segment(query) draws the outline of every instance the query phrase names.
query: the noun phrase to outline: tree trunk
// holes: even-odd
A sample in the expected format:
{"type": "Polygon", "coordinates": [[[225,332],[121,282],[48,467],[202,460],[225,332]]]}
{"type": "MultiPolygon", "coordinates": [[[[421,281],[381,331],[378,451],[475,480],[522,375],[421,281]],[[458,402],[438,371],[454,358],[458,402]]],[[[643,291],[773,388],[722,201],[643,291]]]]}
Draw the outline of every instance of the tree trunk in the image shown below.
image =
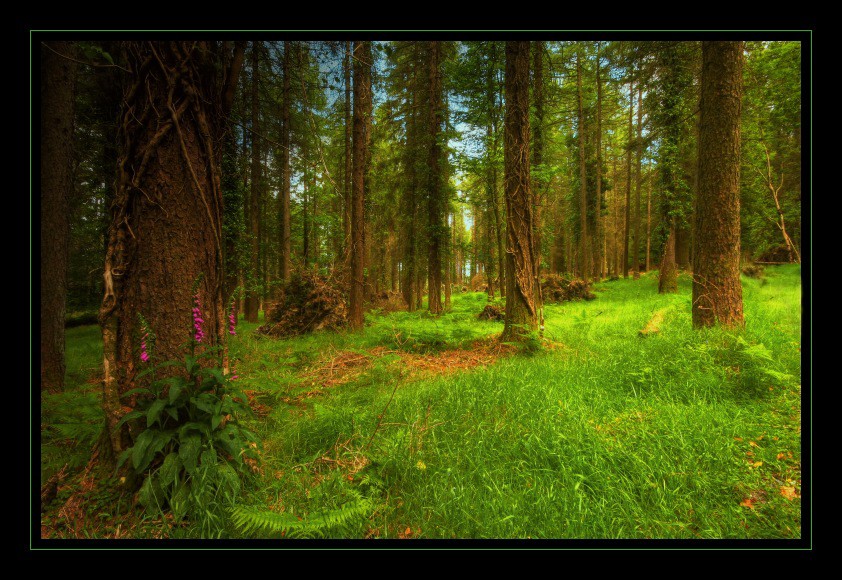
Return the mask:
{"type": "Polygon", "coordinates": [[[743,45],[741,41],[717,42],[704,41],[702,45],[703,62],[701,88],[698,173],[699,183],[693,226],[694,249],[693,266],[692,316],[694,327],[712,326],[718,322],[726,326],[742,326],[744,322],[740,270],[740,210],[739,193],[740,171],[740,125],[742,89],[743,45]]]}
{"type": "MultiPolygon", "coordinates": [[[[543,162],[544,143],[543,134],[544,110],[544,95],[543,60],[544,42],[538,41],[533,44],[533,89],[536,123],[533,133],[533,151],[532,166],[540,173],[543,162]]],[[[542,178],[536,179],[533,175],[533,187],[532,191],[533,203],[533,244],[535,305],[540,314],[543,305],[541,293],[540,279],[542,258],[541,221],[542,193],[545,187],[542,178]]],[[[544,323],[539,319],[539,323],[544,323]]]]}
{"type": "Polygon", "coordinates": [[[642,164],[643,151],[642,132],[642,84],[638,82],[637,132],[636,162],[635,195],[635,204],[634,213],[635,229],[633,249],[633,278],[638,280],[640,276],[639,261],[641,216],[640,211],[642,164]]]}
{"type": "Polygon", "coordinates": [[[674,223],[670,225],[670,227],[668,239],[664,247],[664,254],[660,265],[658,293],[675,293],[678,291],[677,280],[676,257],[676,229],[674,223]]]}
{"type": "Polygon", "coordinates": [[[502,340],[522,340],[537,324],[534,297],[534,260],[532,256],[533,243],[532,236],[533,226],[530,187],[529,141],[530,137],[529,110],[529,63],[530,43],[526,41],[506,41],[504,153],[505,167],[505,188],[507,219],[507,284],[505,324],[502,340]]]}
{"type": "Polygon", "coordinates": [[[444,226],[442,222],[443,214],[443,198],[444,192],[441,181],[442,167],[442,154],[439,138],[441,123],[441,112],[440,41],[431,41],[428,48],[429,52],[428,68],[429,88],[427,119],[428,166],[427,173],[429,178],[427,190],[428,200],[428,310],[433,314],[440,314],[442,310],[441,286],[442,282],[442,254],[444,226]]]}
{"type": "Polygon", "coordinates": [[[606,264],[605,247],[605,222],[602,209],[603,205],[602,176],[602,93],[600,51],[600,43],[597,41],[596,70],[597,100],[596,125],[596,149],[597,153],[596,170],[596,230],[596,237],[598,250],[597,257],[597,279],[605,277],[606,264]]]}
{"type": "Polygon", "coordinates": [[[352,329],[359,329],[363,328],[364,270],[365,243],[364,238],[364,218],[365,178],[367,163],[369,137],[368,132],[368,119],[371,115],[372,103],[371,71],[372,63],[371,42],[354,42],[354,78],[353,85],[354,95],[353,110],[353,191],[351,225],[352,240],[351,261],[351,280],[349,314],[349,324],[352,329]]]}
{"type": "Polygon", "coordinates": [[[40,56],[41,90],[41,160],[40,164],[41,186],[40,261],[40,317],[41,391],[57,392],[63,390],[65,369],[65,326],[69,233],[69,202],[73,185],[73,155],[76,66],[75,58],[76,50],[73,42],[44,42],[40,56]]]}
{"type": "MultiPolygon", "coordinates": [[[[239,186],[239,178],[236,134],[230,123],[226,124],[222,146],[221,181],[223,200],[223,231],[225,283],[223,294],[223,302],[227,305],[239,283],[241,260],[239,248],[243,225],[243,204],[244,189],[239,186]]],[[[246,41],[236,41],[234,47],[229,73],[239,78],[244,61],[246,41]]],[[[223,97],[223,113],[227,121],[234,101],[236,86],[229,84],[223,97]]],[[[233,307],[236,322],[238,316],[236,300],[233,307]]]]}
{"type": "Polygon", "coordinates": [[[648,177],[647,200],[646,240],[646,257],[645,268],[648,273],[651,268],[650,257],[651,259],[651,207],[652,185],[652,174],[651,163],[648,177]]]}
{"type": "Polygon", "coordinates": [[[579,200],[580,220],[579,253],[579,273],[582,279],[586,281],[590,278],[587,221],[587,194],[585,142],[583,98],[582,89],[581,54],[577,51],[577,86],[578,108],[578,120],[579,162],[580,183],[579,200]]]}
{"type": "Polygon", "coordinates": [[[346,41],[343,67],[344,71],[344,86],[345,92],[344,113],[345,117],[344,132],[344,164],[345,170],[343,187],[344,203],[343,222],[345,242],[344,247],[344,258],[343,262],[346,270],[350,269],[351,228],[352,200],[352,151],[351,136],[352,128],[351,105],[351,41],[346,41]]]}
{"type": "Polygon", "coordinates": [[[291,172],[290,155],[291,127],[290,122],[291,100],[291,43],[285,40],[284,45],[283,68],[283,98],[281,148],[281,162],[283,173],[283,180],[280,194],[281,198],[281,219],[279,225],[279,233],[281,253],[281,263],[280,274],[281,280],[285,282],[289,280],[291,268],[291,223],[290,218],[291,172]]]}
{"type": "Polygon", "coordinates": [[[247,322],[254,323],[258,322],[258,317],[260,294],[258,287],[260,278],[260,248],[259,244],[260,224],[260,201],[261,141],[259,135],[260,128],[259,105],[259,53],[261,42],[255,40],[252,44],[251,63],[252,74],[251,93],[251,121],[252,135],[249,206],[247,229],[249,241],[249,268],[244,309],[244,315],[247,322]]]}
{"type": "MultiPolygon", "coordinates": [[[[219,79],[219,47],[202,41],[176,42],[132,42],[125,43],[129,75],[118,129],[120,157],[105,264],[103,301],[100,312],[104,360],[103,404],[112,450],[118,453],[131,444],[127,427],[115,428],[124,411],[119,395],[136,386],[136,375],[147,366],[138,359],[142,334],[137,315],[142,314],[155,336],[152,363],[183,358],[182,346],[192,329],[193,283],[201,273],[205,275],[196,290],[202,306],[206,346],[221,345],[226,334],[223,298],[222,231],[222,197],[216,147],[226,123],[219,79]]],[[[225,83],[236,85],[237,75],[227,73],[225,83]]],[[[203,364],[215,364],[214,358],[204,359],[203,364]]]]}
{"type": "Polygon", "coordinates": [[[628,279],[629,267],[629,246],[631,206],[631,191],[632,157],[633,125],[634,95],[633,86],[630,82],[629,89],[630,104],[629,111],[627,156],[626,193],[625,218],[623,253],[623,277],[628,279]]]}

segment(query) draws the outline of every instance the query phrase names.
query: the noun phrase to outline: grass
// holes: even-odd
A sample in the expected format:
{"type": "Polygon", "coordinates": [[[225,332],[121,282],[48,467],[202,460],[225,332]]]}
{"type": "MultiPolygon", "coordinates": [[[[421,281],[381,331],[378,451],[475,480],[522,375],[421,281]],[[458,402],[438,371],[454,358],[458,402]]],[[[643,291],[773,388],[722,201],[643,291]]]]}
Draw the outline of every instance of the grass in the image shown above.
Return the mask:
{"type": "MultiPolygon", "coordinates": [[[[740,334],[717,329],[694,331],[690,321],[690,279],[681,275],[678,295],[657,295],[657,274],[595,285],[597,300],[545,306],[547,346],[534,352],[505,356],[481,340],[500,333],[503,324],[475,319],[487,300],[481,293],[454,294],[453,310],[436,319],[423,313],[368,314],[363,333],[326,333],[284,340],[267,339],[251,332],[256,325],[241,323],[231,349],[240,379],[264,411],[253,425],[264,441],[263,472],[239,499],[244,504],[311,519],[364,499],[370,510],[315,531],[324,536],[356,538],[796,538],[801,536],[800,267],[768,267],[765,280],[743,278],[746,327],[740,334]],[[654,319],[655,333],[639,334],[654,319]],[[484,349],[488,357],[470,358],[484,349]]],[[[84,381],[97,373],[95,327],[68,329],[68,391],[62,396],[95,416],[96,390],[84,381]]],[[[43,421],[52,424],[60,419],[48,398],[43,421]]],[[[242,537],[244,531],[228,521],[222,535],[242,537]]],[[[279,537],[268,528],[247,535],[279,537]]],[[[41,458],[50,456],[49,439],[41,458]]]]}

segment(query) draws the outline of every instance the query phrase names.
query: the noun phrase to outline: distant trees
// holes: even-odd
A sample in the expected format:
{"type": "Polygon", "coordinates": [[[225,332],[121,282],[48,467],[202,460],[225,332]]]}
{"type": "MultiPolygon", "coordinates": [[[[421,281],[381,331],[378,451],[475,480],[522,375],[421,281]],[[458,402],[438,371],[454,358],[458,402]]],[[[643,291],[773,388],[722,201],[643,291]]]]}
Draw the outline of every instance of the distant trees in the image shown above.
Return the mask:
{"type": "Polygon", "coordinates": [[[742,288],[740,278],[740,130],[743,75],[743,42],[702,42],[703,67],[702,71],[699,134],[698,191],[693,226],[693,235],[696,246],[693,255],[692,319],[694,327],[711,326],[717,323],[732,326],[743,324],[742,288]]]}
{"type": "Polygon", "coordinates": [[[43,43],[40,50],[41,97],[40,126],[41,138],[40,175],[41,179],[40,262],[40,328],[41,390],[58,391],[63,390],[65,369],[65,343],[64,330],[66,306],[69,236],[70,231],[69,216],[70,199],[73,187],[73,169],[74,165],[73,144],[76,75],[77,68],[75,44],[71,42],[49,41],[43,43]]]}

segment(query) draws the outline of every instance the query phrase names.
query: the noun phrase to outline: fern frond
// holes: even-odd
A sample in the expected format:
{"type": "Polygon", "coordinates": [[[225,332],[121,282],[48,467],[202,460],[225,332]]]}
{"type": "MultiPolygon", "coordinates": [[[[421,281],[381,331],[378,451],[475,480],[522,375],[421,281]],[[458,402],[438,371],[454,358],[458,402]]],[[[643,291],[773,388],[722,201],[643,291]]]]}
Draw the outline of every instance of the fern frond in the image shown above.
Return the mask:
{"type": "Polygon", "coordinates": [[[370,499],[364,498],[346,503],[335,509],[315,513],[300,520],[291,514],[272,511],[258,506],[237,506],[232,509],[232,520],[244,533],[267,532],[277,534],[284,533],[289,536],[304,537],[323,536],[327,531],[345,524],[355,518],[368,516],[373,508],[370,499]]]}

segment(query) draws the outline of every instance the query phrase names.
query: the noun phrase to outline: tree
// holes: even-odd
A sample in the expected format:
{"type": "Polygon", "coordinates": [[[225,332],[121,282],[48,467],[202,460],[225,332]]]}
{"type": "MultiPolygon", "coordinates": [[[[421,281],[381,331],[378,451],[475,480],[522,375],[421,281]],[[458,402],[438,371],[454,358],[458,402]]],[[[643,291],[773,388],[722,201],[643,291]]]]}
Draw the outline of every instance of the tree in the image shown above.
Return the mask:
{"type": "Polygon", "coordinates": [[[251,86],[251,127],[252,131],[250,177],[250,191],[248,200],[247,225],[247,231],[249,247],[249,267],[244,309],[245,320],[252,323],[258,322],[259,296],[258,286],[260,264],[259,260],[260,208],[261,163],[260,110],[259,89],[260,41],[254,41],[252,45],[251,60],[252,81],[251,86]]]}
{"type": "Polygon", "coordinates": [[[640,246],[640,228],[641,224],[640,207],[641,196],[640,195],[642,172],[643,142],[642,131],[642,98],[643,88],[641,83],[638,83],[637,131],[636,144],[636,164],[635,193],[634,214],[635,228],[633,250],[633,279],[639,279],[640,275],[639,266],[640,260],[639,256],[640,246]]]}
{"type": "Polygon", "coordinates": [[[536,328],[537,322],[535,305],[533,243],[532,235],[533,229],[532,200],[530,193],[530,179],[529,146],[530,134],[529,111],[529,67],[530,45],[529,41],[506,41],[504,148],[505,170],[504,182],[507,216],[507,245],[506,254],[507,286],[505,324],[502,340],[519,340],[536,328]]]}
{"type": "Polygon", "coordinates": [[[70,228],[68,218],[70,196],[73,185],[73,144],[75,89],[76,77],[75,46],[73,42],[53,41],[42,43],[40,59],[41,87],[41,156],[40,173],[41,177],[40,318],[41,390],[53,392],[63,390],[65,367],[65,321],[69,238],[70,228]]]}
{"type": "MultiPolygon", "coordinates": [[[[543,127],[544,121],[544,79],[543,70],[544,42],[538,41],[533,44],[533,69],[532,74],[533,98],[535,105],[535,123],[532,142],[533,147],[532,166],[533,170],[532,181],[533,211],[534,220],[533,227],[533,244],[535,301],[536,307],[540,312],[543,305],[542,300],[540,281],[542,241],[541,232],[541,208],[543,203],[542,194],[545,180],[539,175],[542,169],[544,149],[543,127]]],[[[543,325],[543,320],[538,321],[543,325]]]]}
{"type": "Polygon", "coordinates": [[[429,92],[427,102],[427,124],[428,134],[426,139],[428,152],[426,174],[428,178],[426,190],[428,202],[428,310],[434,314],[440,314],[442,310],[442,255],[447,238],[444,207],[446,194],[442,178],[444,172],[441,139],[442,114],[441,45],[440,41],[430,41],[428,49],[429,92]]]}
{"type": "Polygon", "coordinates": [[[628,139],[626,159],[627,168],[626,177],[626,191],[625,220],[623,250],[623,277],[628,279],[629,263],[629,249],[630,227],[631,205],[631,196],[632,154],[633,126],[634,96],[633,84],[629,82],[629,98],[628,139]]]}
{"type": "Polygon", "coordinates": [[[280,199],[279,237],[281,252],[281,261],[280,276],[282,281],[286,282],[290,279],[291,259],[291,219],[290,212],[291,176],[290,150],[291,144],[291,117],[290,113],[291,107],[291,58],[292,42],[285,41],[282,67],[283,81],[282,89],[283,93],[282,114],[282,136],[280,152],[283,177],[280,199]]]}
{"type": "Polygon", "coordinates": [[[351,255],[351,279],[349,313],[349,324],[352,329],[361,329],[363,325],[364,271],[364,223],[365,177],[367,166],[370,118],[372,105],[372,91],[371,80],[372,54],[370,42],[355,42],[353,53],[354,62],[353,69],[353,191],[351,223],[352,242],[351,255]]]}
{"type": "Polygon", "coordinates": [[[129,70],[118,129],[119,156],[115,196],[111,209],[104,272],[104,295],[100,311],[103,340],[104,369],[103,404],[111,450],[117,453],[133,443],[127,425],[116,427],[125,412],[122,404],[131,404],[132,399],[120,397],[135,384],[136,376],[145,367],[139,357],[144,337],[138,314],[143,316],[154,333],[153,361],[182,358],[181,350],[191,326],[191,307],[199,300],[204,321],[205,345],[221,345],[226,327],[223,298],[222,227],[222,198],[218,151],[227,116],[224,97],[229,86],[236,85],[238,76],[231,66],[222,68],[222,62],[233,63],[233,58],[222,58],[225,44],[202,41],[131,41],[123,44],[125,67],[129,70]],[[192,286],[201,273],[202,277],[194,296],[192,286]]]}
{"type": "Polygon", "coordinates": [[[718,42],[708,41],[702,43],[703,63],[701,85],[698,170],[699,181],[693,225],[695,248],[693,256],[692,318],[694,327],[712,326],[718,322],[727,326],[741,326],[743,322],[742,288],[740,278],[740,132],[743,56],[743,43],[739,41],[718,42]]]}
{"type": "Polygon", "coordinates": [[[578,120],[577,128],[579,144],[579,169],[580,173],[579,194],[580,227],[579,238],[579,273],[585,282],[589,279],[591,263],[589,253],[587,218],[587,183],[585,126],[582,87],[581,50],[576,54],[577,80],[578,120]]]}

